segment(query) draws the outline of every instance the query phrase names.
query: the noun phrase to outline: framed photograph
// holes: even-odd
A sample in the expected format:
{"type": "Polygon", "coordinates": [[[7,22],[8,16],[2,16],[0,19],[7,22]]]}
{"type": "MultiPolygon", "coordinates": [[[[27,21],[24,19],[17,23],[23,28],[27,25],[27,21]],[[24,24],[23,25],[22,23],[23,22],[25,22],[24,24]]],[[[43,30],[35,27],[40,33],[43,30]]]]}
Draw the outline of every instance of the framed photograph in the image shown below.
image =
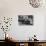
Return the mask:
{"type": "Polygon", "coordinates": [[[21,25],[33,25],[33,15],[18,15],[18,24],[21,25]]]}

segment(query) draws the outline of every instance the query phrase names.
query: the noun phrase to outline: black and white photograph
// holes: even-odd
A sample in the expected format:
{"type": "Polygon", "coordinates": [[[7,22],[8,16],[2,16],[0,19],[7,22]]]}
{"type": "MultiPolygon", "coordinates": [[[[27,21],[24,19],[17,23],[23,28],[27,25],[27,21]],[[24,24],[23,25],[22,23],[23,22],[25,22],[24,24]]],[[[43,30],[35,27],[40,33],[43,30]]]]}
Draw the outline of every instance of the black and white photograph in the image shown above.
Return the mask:
{"type": "Polygon", "coordinates": [[[18,21],[19,25],[33,25],[33,15],[19,15],[18,17],[18,21]]]}

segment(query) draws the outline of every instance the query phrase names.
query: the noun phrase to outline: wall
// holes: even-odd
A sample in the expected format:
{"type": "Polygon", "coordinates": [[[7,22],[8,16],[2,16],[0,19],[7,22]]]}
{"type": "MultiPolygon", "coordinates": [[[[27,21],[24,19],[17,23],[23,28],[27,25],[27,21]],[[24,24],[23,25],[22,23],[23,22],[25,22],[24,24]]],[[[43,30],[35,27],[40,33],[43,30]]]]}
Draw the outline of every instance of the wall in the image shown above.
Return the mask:
{"type": "MultiPolygon", "coordinates": [[[[36,34],[38,39],[40,40],[44,40],[46,38],[44,37],[45,33],[44,35],[45,31],[43,30],[45,30],[44,26],[45,27],[44,23],[45,25],[45,20],[44,22],[45,18],[44,20],[45,16],[43,15],[46,15],[46,8],[44,8],[45,6],[44,7],[36,8],[31,7],[28,0],[0,0],[0,16],[3,16],[1,17],[5,16],[8,17],[6,16],[11,17],[13,17],[13,20],[12,25],[10,31],[8,31],[11,35],[12,33],[12,36],[16,38],[18,40],[26,40],[30,37],[31,37],[35,34],[36,34]],[[34,17],[34,25],[32,26],[19,26],[18,24],[18,20],[17,22],[18,18],[18,15],[33,15],[34,17]]],[[[2,37],[1,35],[1,37],[0,40],[2,37]]]]}

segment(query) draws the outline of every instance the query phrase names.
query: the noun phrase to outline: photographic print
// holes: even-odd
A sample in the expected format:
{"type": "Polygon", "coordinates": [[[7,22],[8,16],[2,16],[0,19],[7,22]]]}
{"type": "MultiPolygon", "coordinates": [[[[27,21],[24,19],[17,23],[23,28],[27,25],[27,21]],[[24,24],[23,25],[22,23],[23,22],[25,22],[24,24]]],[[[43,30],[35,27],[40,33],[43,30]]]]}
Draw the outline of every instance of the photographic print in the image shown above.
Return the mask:
{"type": "Polygon", "coordinates": [[[18,21],[19,25],[33,25],[33,15],[19,15],[18,17],[18,21]]]}

